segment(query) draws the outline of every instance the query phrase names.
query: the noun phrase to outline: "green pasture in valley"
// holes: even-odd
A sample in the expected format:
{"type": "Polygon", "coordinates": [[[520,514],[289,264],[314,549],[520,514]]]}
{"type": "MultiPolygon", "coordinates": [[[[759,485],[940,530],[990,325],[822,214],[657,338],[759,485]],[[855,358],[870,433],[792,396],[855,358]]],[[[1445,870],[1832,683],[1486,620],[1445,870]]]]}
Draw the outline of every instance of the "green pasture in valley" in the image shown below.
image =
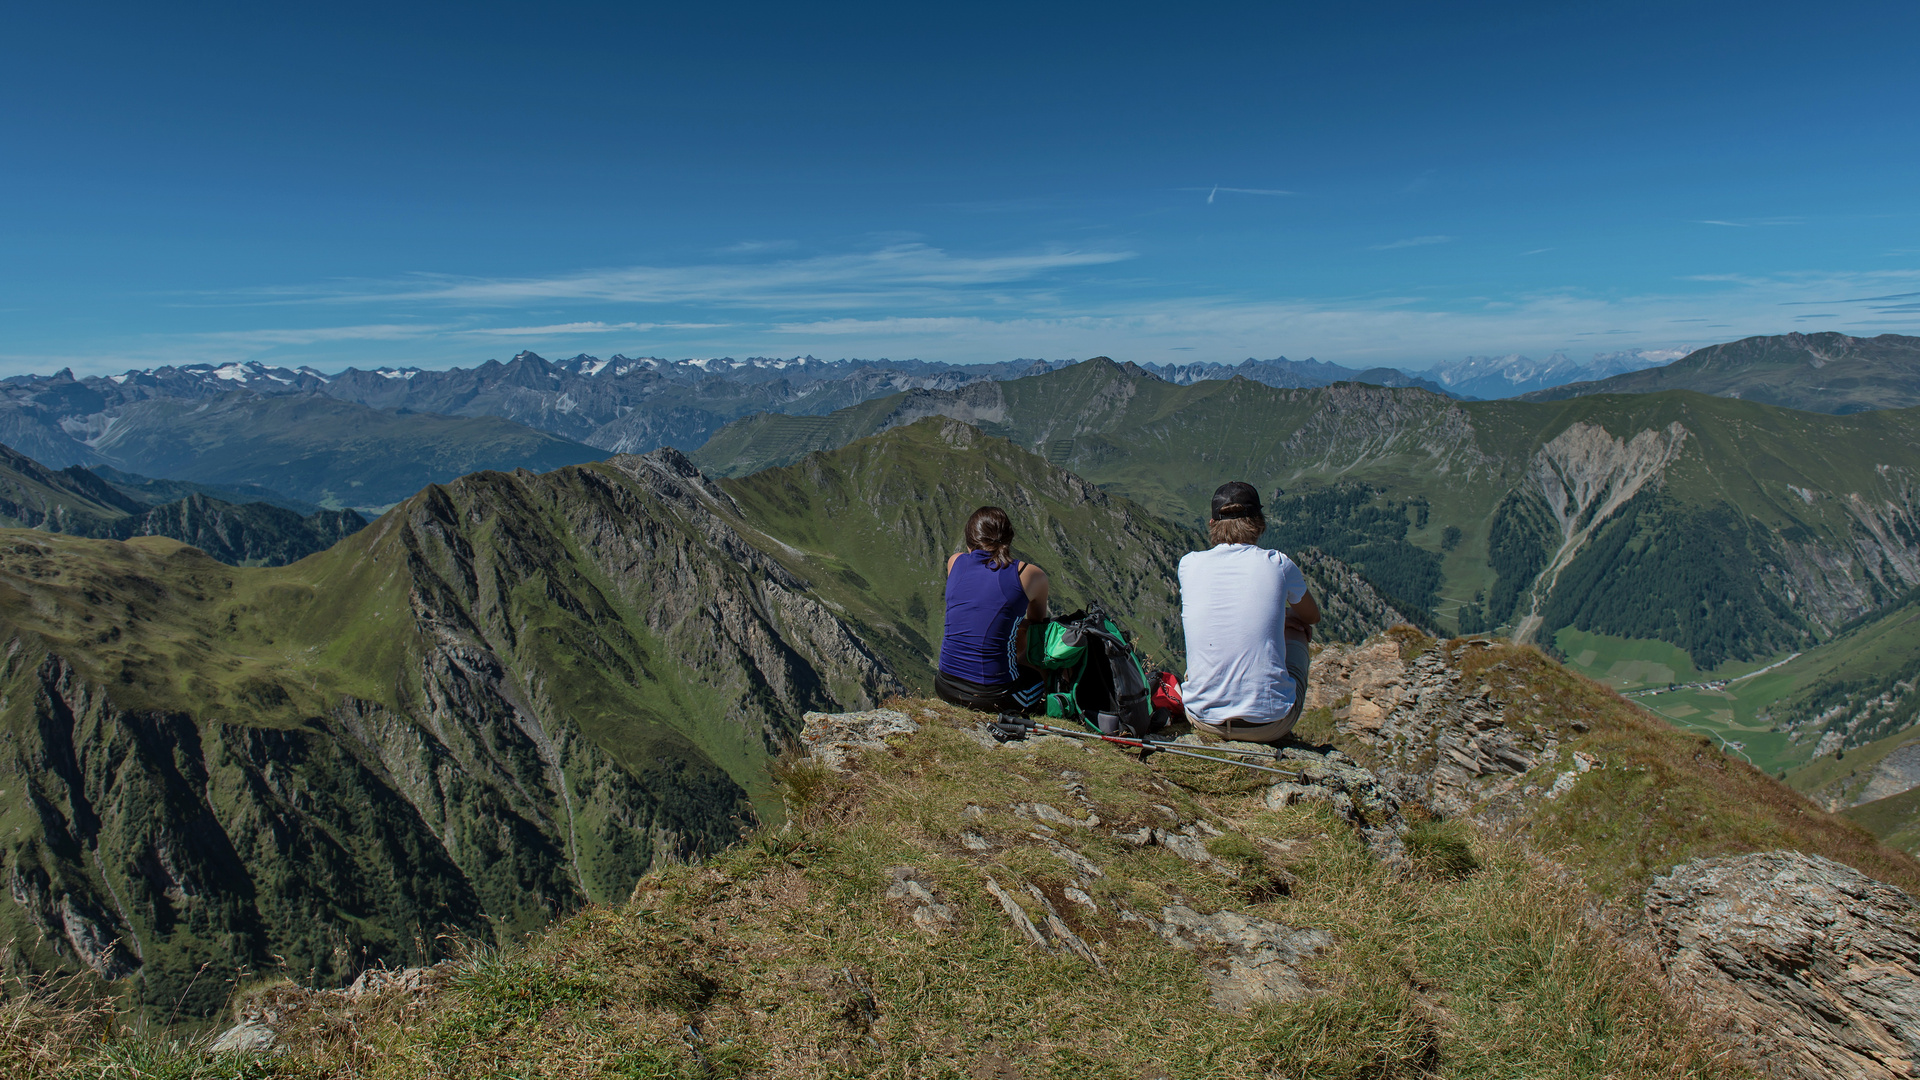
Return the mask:
{"type": "Polygon", "coordinates": [[[1566,658],[1566,666],[1629,696],[1636,703],[1678,727],[1706,734],[1770,774],[1805,762],[1813,747],[1790,744],[1785,733],[1773,731],[1774,721],[1760,714],[1802,685],[1810,654],[1781,665],[1790,653],[1750,662],[1732,662],[1705,673],[1694,667],[1686,651],[1662,641],[1623,638],[1565,628],[1555,636],[1555,645],[1566,658]],[[1713,684],[1725,680],[1724,687],[1685,684],[1713,684]],[[1675,684],[1676,690],[1658,689],[1675,684]]]}

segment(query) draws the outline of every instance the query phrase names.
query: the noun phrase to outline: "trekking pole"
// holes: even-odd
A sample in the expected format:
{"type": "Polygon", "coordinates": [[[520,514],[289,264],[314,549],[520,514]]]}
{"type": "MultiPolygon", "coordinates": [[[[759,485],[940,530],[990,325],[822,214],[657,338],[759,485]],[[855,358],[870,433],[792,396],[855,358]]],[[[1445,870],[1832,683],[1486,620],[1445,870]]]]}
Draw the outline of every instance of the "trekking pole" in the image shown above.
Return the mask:
{"type": "MultiPolygon", "coordinates": [[[[1231,753],[1245,756],[1278,759],[1278,755],[1274,751],[1219,745],[1204,745],[1198,748],[1211,752],[1231,753]]],[[[1147,738],[1147,744],[1157,749],[1164,749],[1185,744],[1178,744],[1163,740],[1147,738]]]]}
{"type": "Polygon", "coordinates": [[[1140,740],[1094,732],[1084,732],[1035,722],[1032,726],[1036,729],[1047,733],[1082,738],[1090,738],[1130,747],[1156,752],[1174,753],[1216,763],[1234,765],[1285,776],[1297,782],[1301,779],[1301,774],[1277,769],[1231,758],[1221,758],[1182,747],[1176,747],[1166,744],[1151,744],[1140,740]]]}

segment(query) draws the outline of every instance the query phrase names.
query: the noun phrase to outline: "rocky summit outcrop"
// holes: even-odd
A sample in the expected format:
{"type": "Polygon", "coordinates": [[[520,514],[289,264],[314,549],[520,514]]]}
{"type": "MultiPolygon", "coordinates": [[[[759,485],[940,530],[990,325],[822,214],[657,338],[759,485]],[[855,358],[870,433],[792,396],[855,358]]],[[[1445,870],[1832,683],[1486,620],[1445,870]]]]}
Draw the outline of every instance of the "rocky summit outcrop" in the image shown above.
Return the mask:
{"type": "MultiPolygon", "coordinates": [[[[1466,815],[1491,800],[1512,800],[1542,794],[1539,784],[1524,788],[1517,779],[1542,764],[1560,761],[1560,735],[1555,729],[1534,724],[1511,725],[1506,705],[1495,698],[1489,685],[1468,685],[1462,672],[1438,646],[1423,648],[1408,660],[1401,639],[1388,637],[1355,646],[1332,646],[1315,656],[1306,706],[1330,709],[1337,731],[1374,752],[1378,781],[1402,801],[1428,806],[1447,816],[1466,815]]],[[[1587,770],[1570,757],[1568,770],[1576,775],[1587,770]]]]}
{"type": "MultiPolygon", "coordinates": [[[[980,863],[980,891],[994,902],[1020,938],[1040,952],[1072,955],[1105,973],[1103,957],[1073,925],[1101,907],[1095,896],[1107,871],[1082,851],[1096,837],[1136,848],[1159,848],[1210,874],[1238,881],[1247,871],[1210,850],[1208,842],[1225,835],[1220,823],[1151,803],[1155,823],[1106,820],[1088,794],[1083,773],[1062,772],[1060,806],[1048,801],[1017,802],[1001,808],[970,803],[960,814],[966,821],[984,821],[1001,812],[1027,824],[1026,838],[1060,863],[1074,881],[1053,896],[1033,883],[1004,885],[990,868],[1005,852],[979,832],[963,831],[960,846],[980,863]]],[[[1297,928],[1236,910],[1199,911],[1173,896],[1156,911],[1114,910],[1118,922],[1144,928],[1167,946],[1200,957],[1212,1004],[1223,1011],[1238,1012],[1314,993],[1314,981],[1303,971],[1305,964],[1335,945],[1326,930],[1297,928]]],[[[1267,802],[1278,809],[1308,799],[1328,801],[1364,827],[1366,813],[1392,814],[1391,799],[1367,784],[1372,778],[1337,751],[1318,753],[1292,748],[1266,763],[1266,768],[1293,766],[1287,782],[1275,786],[1267,802]]],[[[856,769],[863,754],[888,752],[887,738],[918,734],[922,726],[897,709],[840,714],[808,713],[800,741],[814,760],[842,774],[856,769]]],[[[913,926],[935,935],[951,930],[954,906],[913,866],[891,868],[884,898],[905,906],[913,926]]],[[[978,744],[1013,761],[1030,756],[1042,737],[1001,742],[976,732],[978,744]]],[[[1285,891],[1287,874],[1268,871],[1266,888],[1285,891]]]]}
{"type": "Polygon", "coordinates": [[[1900,890],[1822,856],[1776,851],[1694,861],[1653,882],[1646,895],[1646,913],[1671,982],[1718,1016],[1768,1071],[1783,1077],[1877,1080],[1920,1076],[1920,904],[1900,890]]]}

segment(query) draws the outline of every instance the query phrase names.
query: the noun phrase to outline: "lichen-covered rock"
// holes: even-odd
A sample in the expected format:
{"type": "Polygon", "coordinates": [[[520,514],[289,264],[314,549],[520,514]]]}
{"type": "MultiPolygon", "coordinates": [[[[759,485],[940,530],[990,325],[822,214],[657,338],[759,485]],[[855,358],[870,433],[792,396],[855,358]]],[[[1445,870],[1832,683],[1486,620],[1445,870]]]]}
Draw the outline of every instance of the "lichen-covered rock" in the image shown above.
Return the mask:
{"type": "Polygon", "coordinates": [[[1205,915],[1181,904],[1163,907],[1159,920],[1123,911],[1124,920],[1144,923],[1173,946],[1210,956],[1206,969],[1213,1005],[1226,1011],[1244,1011],[1264,1002],[1291,1000],[1312,991],[1301,972],[1301,965],[1323,950],[1333,948],[1334,940],[1328,932],[1315,929],[1299,930],[1268,920],[1227,910],[1205,915]]]}
{"type": "Polygon", "coordinates": [[[1645,910],[1673,985],[1723,1017],[1760,1060],[1777,1074],[1797,1078],[1887,1078],[1920,1076],[1920,905],[1904,892],[1823,857],[1784,851],[1694,861],[1651,883],[1645,910]]]}
{"type": "Polygon", "coordinates": [[[1507,710],[1484,686],[1468,687],[1440,647],[1430,647],[1407,661],[1398,643],[1390,640],[1350,647],[1333,646],[1315,656],[1306,706],[1332,708],[1337,729],[1369,749],[1378,759],[1377,777],[1398,802],[1417,804],[1449,817],[1471,813],[1475,805],[1512,789],[1513,779],[1558,754],[1557,740],[1550,731],[1514,729],[1507,724],[1507,710]]]}
{"type": "Polygon", "coordinates": [[[275,1053],[287,1032],[303,1025],[315,1011],[342,1010],[350,1014],[358,1007],[370,1007],[377,1001],[406,1000],[409,1010],[416,1010],[442,989],[457,967],[453,961],[444,961],[430,966],[367,969],[346,988],[338,990],[314,990],[292,984],[278,985],[240,1007],[234,1025],[215,1037],[208,1047],[214,1053],[275,1053]]]}
{"type": "Polygon", "coordinates": [[[918,733],[920,726],[905,714],[894,710],[877,709],[848,713],[808,712],[804,714],[801,743],[816,760],[836,771],[847,771],[856,751],[887,750],[886,736],[918,733]]]}

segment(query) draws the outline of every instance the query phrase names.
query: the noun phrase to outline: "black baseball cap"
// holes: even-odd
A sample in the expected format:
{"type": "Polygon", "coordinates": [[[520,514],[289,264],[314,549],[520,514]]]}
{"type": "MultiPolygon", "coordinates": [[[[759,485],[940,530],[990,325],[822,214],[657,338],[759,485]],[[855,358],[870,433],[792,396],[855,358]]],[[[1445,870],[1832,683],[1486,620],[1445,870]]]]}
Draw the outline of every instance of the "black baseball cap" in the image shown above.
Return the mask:
{"type": "Polygon", "coordinates": [[[1260,516],[1262,512],[1261,500],[1256,487],[1241,481],[1232,481],[1220,486],[1213,495],[1211,506],[1211,520],[1222,520],[1260,516]]]}

